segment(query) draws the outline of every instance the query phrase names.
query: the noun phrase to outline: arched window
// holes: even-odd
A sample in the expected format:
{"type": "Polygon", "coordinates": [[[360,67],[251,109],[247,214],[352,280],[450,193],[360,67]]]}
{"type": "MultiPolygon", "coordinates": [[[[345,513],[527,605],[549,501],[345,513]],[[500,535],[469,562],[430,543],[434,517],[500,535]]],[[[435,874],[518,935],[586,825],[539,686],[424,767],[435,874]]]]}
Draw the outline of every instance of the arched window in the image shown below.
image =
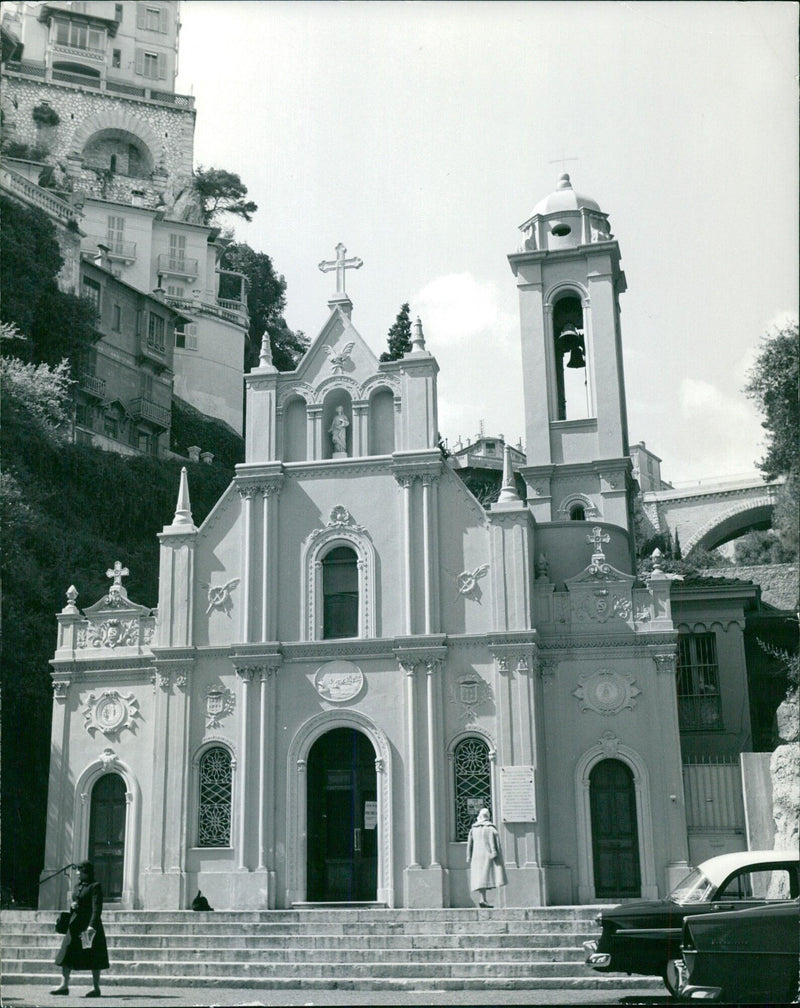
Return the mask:
{"type": "Polygon", "coordinates": [[[585,507],[581,504],[575,504],[571,506],[569,513],[570,520],[575,521],[586,521],[585,507]]]}
{"type": "Polygon", "coordinates": [[[229,847],[231,843],[232,779],[231,757],[229,751],[220,745],[206,750],[199,762],[199,802],[198,847],[229,847]]]}
{"type": "Polygon", "coordinates": [[[358,577],[357,557],[355,551],[349,547],[341,546],[330,550],[325,556],[322,562],[323,572],[323,639],[331,639],[357,637],[359,632],[358,577]]]}
{"type": "Polygon", "coordinates": [[[481,739],[474,737],[468,737],[459,742],[454,751],[455,795],[455,808],[456,842],[466,841],[470,827],[474,821],[480,808],[485,807],[491,808],[491,776],[488,745],[481,739]]]}

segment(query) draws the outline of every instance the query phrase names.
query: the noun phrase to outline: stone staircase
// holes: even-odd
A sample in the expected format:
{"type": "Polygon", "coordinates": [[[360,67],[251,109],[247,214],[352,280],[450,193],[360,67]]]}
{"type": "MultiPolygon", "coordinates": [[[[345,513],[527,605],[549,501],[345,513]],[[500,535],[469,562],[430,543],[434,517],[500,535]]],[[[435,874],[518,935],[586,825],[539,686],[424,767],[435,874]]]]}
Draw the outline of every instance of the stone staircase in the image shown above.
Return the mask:
{"type": "MultiPolygon", "coordinates": [[[[104,988],[116,984],[161,987],[167,985],[264,988],[442,990],[626,988],[662,988],[658,979],[597,974],[583,965],[582,942],[598,935],[593,920],[599,907],[568,906],[524,909],[428,909],[328,908],[210,913],[103,910],[112,968],[103,977],[104,988]]],[[[54,932],[55,911],[4,911],[0,915],[2,985],[51,983],[59,976],[53,960],[61,938],[54,932]]]]}

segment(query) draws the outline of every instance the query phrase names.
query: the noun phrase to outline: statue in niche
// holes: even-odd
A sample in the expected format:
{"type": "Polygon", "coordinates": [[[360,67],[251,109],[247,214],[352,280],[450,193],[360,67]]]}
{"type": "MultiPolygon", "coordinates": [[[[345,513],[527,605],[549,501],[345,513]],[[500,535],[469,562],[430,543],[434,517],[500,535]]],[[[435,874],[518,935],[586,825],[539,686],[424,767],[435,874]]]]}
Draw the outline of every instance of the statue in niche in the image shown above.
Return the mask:
{"type": "Polygon", "coordinates": [[[338,457],[347,454],[346,438],[349,425],[349,421],[345,415],[343,405],[336,406],[336,412],[329,429],[333,443],[334,457],[338,457]]]}

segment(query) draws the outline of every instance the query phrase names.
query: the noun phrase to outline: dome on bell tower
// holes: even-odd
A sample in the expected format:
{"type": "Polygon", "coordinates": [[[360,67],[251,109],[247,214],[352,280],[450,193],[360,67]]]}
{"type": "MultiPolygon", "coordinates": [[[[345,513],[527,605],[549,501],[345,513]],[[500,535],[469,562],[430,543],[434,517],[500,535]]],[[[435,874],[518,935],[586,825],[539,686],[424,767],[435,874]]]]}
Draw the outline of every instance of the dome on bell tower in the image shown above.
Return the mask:
{"type": "Polygon", "coordinates": [[[562,173],[555,190],[536,204],[532,215],[547,215],[555,212],[580,210],[584,208],[596,211],[601,211],[598,203],[590,198],[580,194],[574,190],[568,173],[562,173]]]}
{"type": "Polygon", "coordinates": [[[578,193],[573,189],[569,174],[562,172],[556,189],[537,203],[530,218],[519,227],[526,237],[524,250],[557,251],[612,240],[608,218],[595,200],[578,193]]]}

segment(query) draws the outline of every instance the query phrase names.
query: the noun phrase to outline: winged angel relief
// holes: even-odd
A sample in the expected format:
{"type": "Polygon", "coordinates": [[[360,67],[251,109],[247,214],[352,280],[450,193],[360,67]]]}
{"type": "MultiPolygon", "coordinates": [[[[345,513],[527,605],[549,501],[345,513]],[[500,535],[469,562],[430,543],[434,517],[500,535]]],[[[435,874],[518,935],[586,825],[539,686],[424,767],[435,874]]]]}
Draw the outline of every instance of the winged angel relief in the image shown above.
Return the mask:
{"type": "Polygon", "coordinates": [[[224,612],[229,616],[232,608],[231,592],[237,587],[240,582],[240,578],[235,578],[223,585],[217,586],[213,586],[204,582],[200,582],[201,587],[207,590],[208,606],[205,614],[208,615],[214,608],[219,609],[224,612]]]}
{"type": "Polygon", "coordinates": [[[345,344],[341,351],[337,354],[332,347],[327,344],[323,345],[323,349],[326,353],[333,368],[333,374],[341,374],[346,364],[350,362],[350,355],[355,345],[354,341],[345,344]]]}

